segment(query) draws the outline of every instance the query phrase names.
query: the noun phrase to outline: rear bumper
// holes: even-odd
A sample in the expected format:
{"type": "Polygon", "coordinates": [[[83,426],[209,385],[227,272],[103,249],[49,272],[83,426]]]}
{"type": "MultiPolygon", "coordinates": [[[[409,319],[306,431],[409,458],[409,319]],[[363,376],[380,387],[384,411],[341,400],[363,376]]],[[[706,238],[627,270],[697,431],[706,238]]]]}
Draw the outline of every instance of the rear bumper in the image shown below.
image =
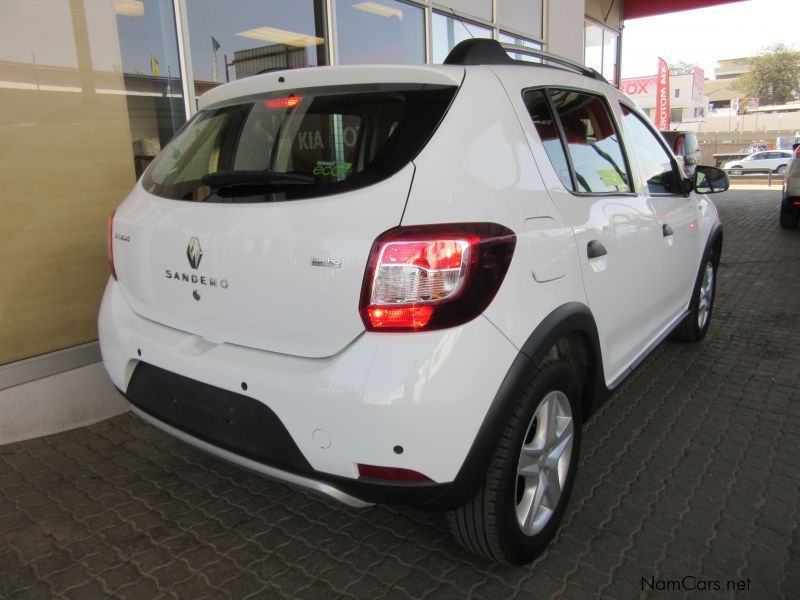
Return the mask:
{"type": "Polygon", "coordinates": [[[321,359],[300,358],[214,342],[143,319],[132,311],[115,281],[108,284],[99,317],[100,340],[104,363],[114,384],[126,395],[141,416],[194,445],[253,471],[328,495],[355,506],[370,502],[436,505],[441,497],[454,502],[451,484],[456,480],[503,379],[519,353],[483,316],[459,328],[435,332],[408,334],[363,334],[336,355],[321,359]],[[427,475],[431,483],[392,483],[358,477],[357,463],[410,469],[427,475]],[[193,400],[177,410],[184,397],[193,400]]]}
{"type": "Polygon", "coordinates": [[[788,179],[785,183],[782,198],[781,211],[790,212],[800,214],[800,205],[794,203],[800,202],[800,177],[795,176],[788,179]]]}

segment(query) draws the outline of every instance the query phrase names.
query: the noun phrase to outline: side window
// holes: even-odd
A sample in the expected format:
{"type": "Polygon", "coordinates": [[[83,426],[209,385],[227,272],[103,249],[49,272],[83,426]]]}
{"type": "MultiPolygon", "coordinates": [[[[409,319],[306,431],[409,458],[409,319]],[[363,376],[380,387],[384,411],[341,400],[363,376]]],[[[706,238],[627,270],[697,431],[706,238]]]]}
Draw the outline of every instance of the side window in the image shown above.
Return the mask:
{"type": "Polygon", "coordinates": [[[562,127],[575,176],[577,192],[596,193],[623,193],[631,191],[630,179],[617,134],[606,106],[600,97],[579,92],[563,90],[551,90],[551,98],[562,127]]]}
{"type": "Polygon", "coordinates": [[[527,91],[523,97],[526,107],[542,142],[545,150],[562,184],[568,189],[573,189],[569,168],[563,145],[552,113],[548,104],[543,90],[527,91]]]}
{"type": "Polygon", "coordinates": [[[628,140],[631,152],[635,154],[650,193],[655,194],[684,194],[679,175],[673,166],[672,159],[659,141],[652,129],[635,113],[624,105],[621,105],[625,130],[628,132],[628,140]]]}

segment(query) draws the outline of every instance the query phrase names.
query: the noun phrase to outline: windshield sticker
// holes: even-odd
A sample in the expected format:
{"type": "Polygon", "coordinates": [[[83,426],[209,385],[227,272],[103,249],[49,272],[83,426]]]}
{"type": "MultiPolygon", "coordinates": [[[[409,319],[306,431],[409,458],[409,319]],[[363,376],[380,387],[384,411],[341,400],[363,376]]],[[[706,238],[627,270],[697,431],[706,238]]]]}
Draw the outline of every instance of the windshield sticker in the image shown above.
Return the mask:
{"type": "Polygon", "coordinates": [[[313,170],[313,175],[332,176],[344,175],[346,173],[351,169],[352,163],[345,162],[325,161],[318,161],[313,170]]]}

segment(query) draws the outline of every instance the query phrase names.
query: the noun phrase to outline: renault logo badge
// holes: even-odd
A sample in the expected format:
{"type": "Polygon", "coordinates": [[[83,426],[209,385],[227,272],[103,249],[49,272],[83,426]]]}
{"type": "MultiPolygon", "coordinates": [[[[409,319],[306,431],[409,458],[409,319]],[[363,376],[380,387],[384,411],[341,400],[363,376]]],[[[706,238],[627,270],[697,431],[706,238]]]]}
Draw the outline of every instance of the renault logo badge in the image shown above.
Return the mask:
{"type": "Polygon", "coordinates": [[[198,237],[192,237],[187,248],[187,258],[192,269],[198,269],[203,255],[202,249],[198,237]]]}

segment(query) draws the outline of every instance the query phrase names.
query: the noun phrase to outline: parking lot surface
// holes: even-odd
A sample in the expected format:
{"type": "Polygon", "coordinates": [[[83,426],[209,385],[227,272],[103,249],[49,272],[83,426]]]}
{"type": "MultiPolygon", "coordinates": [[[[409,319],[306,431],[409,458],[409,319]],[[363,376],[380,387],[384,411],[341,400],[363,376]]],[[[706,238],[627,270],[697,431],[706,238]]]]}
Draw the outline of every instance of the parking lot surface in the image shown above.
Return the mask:
{"type": "Polygon", "coordinates": [[[661,344],[585,425],[580,465],[568,513],[554,542],[536,562],[523,568],[498,567],[466,553],[450,539],[443,514],[384,507],[355,510],[243,472],[200,453],[129,415],[58,435],[0,447],[0,597],[135,598],[248,598],[567,598],[667,596],[666,590],[694,597],[710,597],[705,588],[748,598],[800,598],[800,231],[778,228],[779,192],[733,191],[716,197],[726,227],[713,324],[706,340],[698,345],[661,344]]]}

